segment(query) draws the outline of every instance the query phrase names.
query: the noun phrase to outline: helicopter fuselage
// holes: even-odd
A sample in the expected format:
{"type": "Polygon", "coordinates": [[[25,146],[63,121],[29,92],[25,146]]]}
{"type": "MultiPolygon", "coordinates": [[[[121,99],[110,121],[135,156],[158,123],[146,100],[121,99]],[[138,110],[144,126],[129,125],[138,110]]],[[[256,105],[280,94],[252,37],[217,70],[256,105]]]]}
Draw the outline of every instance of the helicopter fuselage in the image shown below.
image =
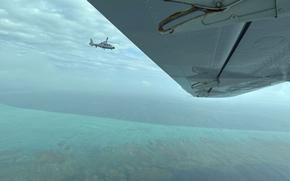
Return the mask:
{"type": "Polygon", "coordinates": [[[95,47],[99,47],[105,49],[111,49],[111,50],[116,48],[110,44],[109,44],[105,42],[102,42],[98,44],[94,44],[95,47]]]}

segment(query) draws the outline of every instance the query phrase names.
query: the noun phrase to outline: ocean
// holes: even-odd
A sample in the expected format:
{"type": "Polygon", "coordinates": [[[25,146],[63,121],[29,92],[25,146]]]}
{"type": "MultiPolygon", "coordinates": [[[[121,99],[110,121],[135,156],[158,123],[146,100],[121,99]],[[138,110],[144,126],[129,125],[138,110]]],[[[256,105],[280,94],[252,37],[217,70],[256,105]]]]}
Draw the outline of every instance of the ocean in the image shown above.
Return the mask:
{"type": "Polygon", "coordinates": [[[12,107],[0,104],[0,181],[152,181],[254,181],[258,180],[267,181],[290,181],[290,133],[281,131],[227,129],[157,124],[142,122],[135,122],[109,118],[42,111],[12,107]]]}

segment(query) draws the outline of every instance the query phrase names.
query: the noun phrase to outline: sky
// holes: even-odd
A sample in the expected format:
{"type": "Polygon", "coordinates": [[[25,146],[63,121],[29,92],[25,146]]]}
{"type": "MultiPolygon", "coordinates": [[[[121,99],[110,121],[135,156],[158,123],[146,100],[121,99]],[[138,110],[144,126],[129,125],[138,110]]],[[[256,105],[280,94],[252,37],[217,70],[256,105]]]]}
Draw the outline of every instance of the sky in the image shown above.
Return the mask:
{"type": "MultiPolygon", "coordinates": [[[[60,90],[65,91],[77,91],[82,92],[95,91],[115,93],[134,94],[144,94],[167,95],[172,97],[193,98],[188,94],[127,38],[91,5],[85,0],[11,0],[1,2],[0,13],[0,54],[1,58],[0,65],[0,94],[39,91],[56,91],[60,90]],[[116,46],[116,49],[112,51],[93,48],[88,45],[89,40],[91,37],[97,42],[102,41],[109,37],[109,42],[116,46]]],[[[287,83],[233,98],[231,99],[242,101],[242,100],[273,101],[273,96],[278,103],[281,100],[290,100],[288,90],[290,86],[287,83]]]]}
{"type": "Polygon", "coordinates": [[[141,89],[147,89],[152,86],[162,89],[166,83],[168,87],[180,87],[172,80],[128,39],[92,6],[86,0],[76,0],[72,1],[64,0],[41,1],[21,0],[3,1],[0,10],[0,53],[2,61],[0,63],[0,78],[2,85],[0,91],[24,91],[24,89],[36,90],[43,89],[58,89],[107,90],[111,90],[121,88],[130,91],[130,87],[141,89]],[[88,44],[91,37],[97,42],[103,41],[109,36],[109,42],[117,47],[114,51],[91,48],[88,44]],[[158,84],[163,81],[163,85],[158,84]]]}

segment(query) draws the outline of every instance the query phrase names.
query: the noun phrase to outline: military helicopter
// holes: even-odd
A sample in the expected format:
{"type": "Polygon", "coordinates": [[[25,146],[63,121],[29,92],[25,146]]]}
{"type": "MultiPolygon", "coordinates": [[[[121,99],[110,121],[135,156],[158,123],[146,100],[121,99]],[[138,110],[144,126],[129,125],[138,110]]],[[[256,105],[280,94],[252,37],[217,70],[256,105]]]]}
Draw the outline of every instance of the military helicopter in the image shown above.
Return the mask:
{"type": "Polygon", "coordinates": [[[92,38],[91,37],[89,45],[91,46],[95,46],[96,48],[99,47],[104,49],[108,49],[112,50],[116,48],[112,45],[108,43],[108,38],[107,36],[106,40],[100,43],[94,43],[92,38]]]}

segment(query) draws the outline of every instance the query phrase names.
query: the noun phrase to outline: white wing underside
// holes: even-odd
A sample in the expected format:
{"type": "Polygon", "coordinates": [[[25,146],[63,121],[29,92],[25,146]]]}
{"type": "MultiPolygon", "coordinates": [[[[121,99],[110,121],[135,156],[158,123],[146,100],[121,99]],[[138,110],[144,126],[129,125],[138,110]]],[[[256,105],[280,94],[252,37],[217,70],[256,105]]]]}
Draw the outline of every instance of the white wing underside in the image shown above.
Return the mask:
{"type": "MultiPolygon", "coordinates": [[[[203,97],[221,97],[234,96],[255,90],[264,87],[290,80],[290,18],[287,14],[290,4],[285,1],[284,8],[274,8],[257,15],[250,16],[235,22],[229,21],[221,22],[209,27],[202,27],[194,22],[187,23],[181,31],[177,31],[171,34],[161,34],[158,30],[158,26],[161,20],[173,13],[188,8],[188,6],[171,3],[166,2],[162,0],[129,0],[125,1],[105,0],[88,0],[94,6],[156,63],[186,90],[194,96],[203,97]],[[254,21],[247,28],[246,32],[243,32],[248,21],[254,21]],[[233,51],[234,45],[238,46],[233,51]],[[245,34],[241,38],[241,32],[245,34]],[[238,38],[240,40],[237,45],[238,38]]],[[[236,8],[237,13],[242,13],[251,10],[245,5],[245,10],[236,8]]],[[[255,0],[256,4],[253,4],[253,10],[258,11],[259,0],[255,0]]],[[[264,0],[261,2],[268,2],[270,7],[272,0],[264,0]]],[[[226,20],[227,18],[220,16],[219,18],[226,20]]]]}

